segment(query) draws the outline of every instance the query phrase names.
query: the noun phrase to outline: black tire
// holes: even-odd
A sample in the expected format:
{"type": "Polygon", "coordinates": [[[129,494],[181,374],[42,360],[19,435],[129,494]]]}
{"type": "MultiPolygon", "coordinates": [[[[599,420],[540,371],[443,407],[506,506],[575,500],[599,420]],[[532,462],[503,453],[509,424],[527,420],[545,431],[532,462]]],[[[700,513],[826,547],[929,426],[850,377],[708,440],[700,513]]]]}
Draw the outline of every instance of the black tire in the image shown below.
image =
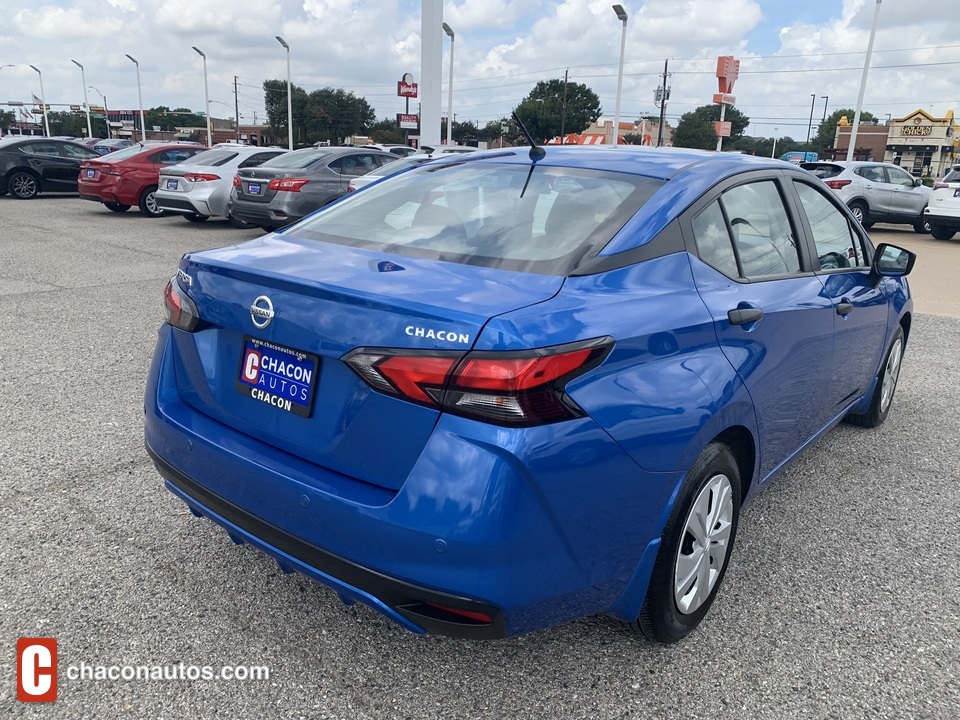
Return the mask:
{"type": "Polygon", "coordinates": [[[691,467],[664,530],[644,604],[637,620],[627,626],[642,633],[650,640],[663,643],[672,643],[682,639],[696,628],[710,609],[728,567],[737,529],[741,502],[741,482],[739,468],[729,447],[723,443],[715,442],[706,447],[691,467]],[[676,576],[681,568],[689,573],[686,581],[677,587],[676,576]],[[697,540],[695,532],[702,532],[710,542],[704,543],[697,540]],[[705,547],[712,548],[711,552],[702,552],[705,547]],[[703,515],[703,527],[697,518],[703,515]],[[693,513],[696,506],[702,514],[693,513]],[[715,557],[722,550],[722,558],[715,557]]]}
{"type": "Polygon", "coordinates": [[[867,206],[861,201],[857,200],[850,203],[849,207],[855,218],[861,226],[865,226],[865,222],[869,222],[868,217],[868,213],[867,206]]]}
{"type": "Polygon", "coordinates": [[[240,229],[248,229],[252,228],[257,227],[255,224],[240,220],[231,214],[228,216],[228,220],[231,226],[240,229]]]}
{"type": "Polygon", "coordinates": [[[129,205],[118,203],[107,202],[103,205],[112,212],[121,213],[125,212],[129,210],[131,206],[129,205]]]}
{"type": "Polygon", "coordinates": [[[920,217],[914,222],[913,227],[916,234],[929,234],[931,231],[931,226],[929,222],[925,217],[923,210],[920,217]]]}
{"type": "Polygon", "coordinates": [[[166,211],[159,208],[156,203],[155,194],[157,190],[157,185],[152,185],[145,188],[141,194],[138,203],[139,211],[145,216],[151,218],[157,218],[166,215],[166,211]]]}
{"type": "Polygon", "coordinates": [[[887,352],[880,370],[870,406],[865,414],[848,414],[844,420],[850,424],[862,427],[873,428],[882,424],[889,414],[897,384],[904,350],[904,333],[902,327],[898,326],[887,352]]]}
{"type": "Polygon", "coordinates": [[[184,218],[188,221],[194,223],[199,223],[207,221],[210,217],[208,216],[196,214],[184,214],[184,218]]]}
{"type": "Polygon", "coordinates": [[[11,175],[8,180],[8,189],[11,196],[17,199],[23,199],[23,200],[35,198],[40,193],[40,181],[32,172],[20,171],[11,175]]]}
{"type": "Polygon", "coordinates": [[[868,221],[861,224],[864,229],[869,229],[873,227],[875,223],[871,221],[868,221]]]}
{"type": "Polygon", "coordinates": [[[266,232],[269,233],[273,232],[276,228],[274,226],[264,225],[260,225],[259,227],[266,232]]]}
{"type": "Polygon", "coordinates": [[[931,233],[934,238],[938,240],[949,240],[953,238],[956,231],[946,227],[934,224],[935,225],[931,225],[931,233]]]}

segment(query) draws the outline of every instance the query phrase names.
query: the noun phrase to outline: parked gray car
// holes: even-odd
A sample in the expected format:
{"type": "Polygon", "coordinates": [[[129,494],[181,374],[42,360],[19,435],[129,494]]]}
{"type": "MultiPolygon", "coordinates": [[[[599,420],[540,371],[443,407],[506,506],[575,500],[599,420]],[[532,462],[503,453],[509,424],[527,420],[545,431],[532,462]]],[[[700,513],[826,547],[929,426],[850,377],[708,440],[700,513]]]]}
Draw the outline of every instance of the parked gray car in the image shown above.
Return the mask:
{"type": "Polygon", "coordinates": [[[917,234],[929,232],[930,228],[924,217],[924,211],[929,201],[931,189],[923,185],[920,179],[914,177],[895,164],[863,161],[821,161],[801,164],[801,166],[823,180],[851,210],[858,221],[865,227],[881,222],[912,225],[917,234]]]}
{"type": "Polygon", "coordinates": [[[227,213],[238,220],[257,225],[268,231],[294,222],[346,194],[348,185],[352,179],[397,159],[396,155],[377,150],[348,147],[323,147],[296,150],[269,160],[259,167],[239,169],[234,181],[227,213]]]}

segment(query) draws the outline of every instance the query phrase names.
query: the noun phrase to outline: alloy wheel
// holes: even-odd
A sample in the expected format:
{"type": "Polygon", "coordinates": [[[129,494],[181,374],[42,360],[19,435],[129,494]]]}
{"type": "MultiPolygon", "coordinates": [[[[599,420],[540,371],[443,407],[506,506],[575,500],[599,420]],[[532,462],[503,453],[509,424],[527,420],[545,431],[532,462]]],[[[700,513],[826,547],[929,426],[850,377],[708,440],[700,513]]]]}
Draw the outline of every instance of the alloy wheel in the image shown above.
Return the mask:
{"type": "Polygon", "coordinates": [[[882,379],[882,387],[880,403],[880,411],[885,412],[889,406],[896,388],[900,369],[903,350],[903,343],[902,338],[898,338],[891,350],[888,356],[884,369],[882,379]]]}

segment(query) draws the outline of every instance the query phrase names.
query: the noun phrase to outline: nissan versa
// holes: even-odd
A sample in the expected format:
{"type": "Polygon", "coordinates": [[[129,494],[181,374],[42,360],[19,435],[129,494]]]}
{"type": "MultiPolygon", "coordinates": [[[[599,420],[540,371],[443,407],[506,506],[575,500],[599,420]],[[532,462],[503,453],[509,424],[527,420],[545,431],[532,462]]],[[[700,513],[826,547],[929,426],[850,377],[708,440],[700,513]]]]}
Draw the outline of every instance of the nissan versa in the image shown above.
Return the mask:
{"type": "Polygon", "coordinates": [[[912,302],[906,279],[916,256],[892,245],[874,246],[848,210],[816,176],[775,160],[673,149],[532,147],[441,159],[386,179],[277,233],[241,244],[185,255],[165,291],[166,312],[146,388],[146,445],[169,489],[193,510],[275,558],[283,569],[299,571],[375,609],[410,630],[474,638],[502,637],[606,612],[660,642],[678,641],[698,625],[712,604],[730,560],[742,505],[841,419],[872,428],[888,417],[911,324],[912,302]]]}

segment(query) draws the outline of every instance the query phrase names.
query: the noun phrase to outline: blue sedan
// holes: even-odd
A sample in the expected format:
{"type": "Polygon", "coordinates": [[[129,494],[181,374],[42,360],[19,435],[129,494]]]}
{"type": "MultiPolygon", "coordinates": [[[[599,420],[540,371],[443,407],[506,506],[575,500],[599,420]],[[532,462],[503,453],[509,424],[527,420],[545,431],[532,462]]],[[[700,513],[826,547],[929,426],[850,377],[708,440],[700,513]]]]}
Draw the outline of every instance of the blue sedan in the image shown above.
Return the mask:
{"type": "Polygon", "coordinates": [[[507,637],[598,613],[609,613],[659,642],[678,641],[700,624],[719,591],[733,548],[742,507],[817,439],[842,420],[873,428],[889,415],[913,315],[907,280],[916,256],[891,244],[874,247],[865,231],[817,177],[776,160],[671,149],[551,147],[480,153],[427,164],[375,184],[279,232],[242,244],[186,255],[164,293],[166,310],[146,388],[146,446],[166,484],[193,511],[275,558],[284,571],[299,571],[335,589],[346,602],[361,601],[410,630],[473,638],[507,637]]]}

